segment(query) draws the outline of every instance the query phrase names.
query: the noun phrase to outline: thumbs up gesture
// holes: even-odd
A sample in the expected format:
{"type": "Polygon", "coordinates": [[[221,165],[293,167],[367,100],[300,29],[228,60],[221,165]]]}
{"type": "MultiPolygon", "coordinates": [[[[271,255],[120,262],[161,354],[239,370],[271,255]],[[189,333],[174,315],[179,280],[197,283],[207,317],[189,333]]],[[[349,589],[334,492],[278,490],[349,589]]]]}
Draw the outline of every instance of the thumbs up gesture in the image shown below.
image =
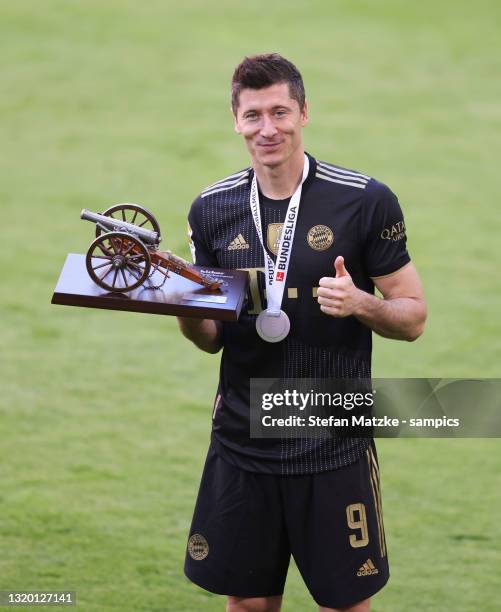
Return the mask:
{"type": "Polygon", "coordinates": [[[350,275],[345,266],[343,256],[338,256],[334,263],[335,277],[324,277],[320,279],[317,294],[317,298],[321,311],[331,316],[338,317],[346,317],[356,313],[362,292],[355,286],[350,275]]]}
{"type": "Polygon", "coordinates": [[[345,267],[344,263],[344,259],[342,256],[338,256],[335,261],[334,265],[336,272],[336,278],[340,278],[346,276],[350,277],[351,278],[348,272],[345,267]]]}

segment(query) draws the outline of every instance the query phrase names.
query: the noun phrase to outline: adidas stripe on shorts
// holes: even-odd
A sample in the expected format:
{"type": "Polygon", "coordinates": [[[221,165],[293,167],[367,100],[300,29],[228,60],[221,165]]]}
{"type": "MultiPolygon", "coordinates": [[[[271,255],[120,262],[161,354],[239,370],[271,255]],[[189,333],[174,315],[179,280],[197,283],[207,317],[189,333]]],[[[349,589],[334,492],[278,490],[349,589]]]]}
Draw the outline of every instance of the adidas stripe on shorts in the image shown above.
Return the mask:
{"type": "Polygon", "coordinates": [[[369,447],[357,462],[336,470],[310,475],[286,476],[250,472],[239,469],[220,458],[211,446],[206,461],[187,546],[185,573],[192,582],[213,593],[243,597],[282,595],[291,553],[308,589],[318,605],[332,608],[347,606],[370,597],[384,586],[389,576],[379,482],[379,471],[374,442],[369,447]]]}

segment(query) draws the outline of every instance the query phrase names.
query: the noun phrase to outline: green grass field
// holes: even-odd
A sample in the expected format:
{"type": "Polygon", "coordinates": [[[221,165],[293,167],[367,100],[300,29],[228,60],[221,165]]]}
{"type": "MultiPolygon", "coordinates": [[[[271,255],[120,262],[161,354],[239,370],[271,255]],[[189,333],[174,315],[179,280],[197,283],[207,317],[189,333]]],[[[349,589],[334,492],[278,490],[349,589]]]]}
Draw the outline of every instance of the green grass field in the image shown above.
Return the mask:
{"type": "MultiPolygon", "coordinates": [[[[185,543],[208,439],[219,357],[201,354],[179,336],[174,318],[51,306],[50,297],[67,252],[86,252],[93,229],[78,219],[81,207],[100,210],[120,201],[138,202],[156,212],[167,247],[186,257],[185,218],[192,199],[206,185],[248,164],[244,147],[232,130],[228,93],[231,71],[243,55],[276,49],[297,63],[306,81],[311,120],[305,135],[308,150],[321,159],[354,168],[390,184],[405,209],[411,253],[424,281],[430,311],[427,332],[415,345],[376,340],[374,358],[376,376],[500,377],[501,348],[501,275],[499,194],[501,61],[501,7],[497,1],[383,2],[301,0],[269,2],[201,1],[63,0],[0,2],[2,95],[0,99],[2,259],[1,273],[0,520],[0,589],[75,589],[81,611],[218,611],[224,601],[191,585],[182,574],[185,543]]],[[[376,612],[499,611],[499,578],[501,574],[501,445],[499,440],[404,440],[380,441],[384,505],[392,579],[373,605],[376,612]]],[[[294,566],[286,586],[285,612],[316,609],[294,566]]]]}

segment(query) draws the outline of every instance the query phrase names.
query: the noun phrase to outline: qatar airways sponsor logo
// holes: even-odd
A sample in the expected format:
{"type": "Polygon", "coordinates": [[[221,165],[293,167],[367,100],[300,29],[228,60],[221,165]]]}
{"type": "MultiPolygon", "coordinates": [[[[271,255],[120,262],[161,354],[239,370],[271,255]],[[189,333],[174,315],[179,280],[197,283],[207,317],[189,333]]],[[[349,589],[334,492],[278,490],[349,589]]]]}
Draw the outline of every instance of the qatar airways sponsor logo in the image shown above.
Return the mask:
{"type": "Polygon", "coordinates": [[[382,239],[396,242],[404,238],[406,229],[404,221],[403,220],[397,222],[389,227],[383,229],[380,235],[382,239]]]}

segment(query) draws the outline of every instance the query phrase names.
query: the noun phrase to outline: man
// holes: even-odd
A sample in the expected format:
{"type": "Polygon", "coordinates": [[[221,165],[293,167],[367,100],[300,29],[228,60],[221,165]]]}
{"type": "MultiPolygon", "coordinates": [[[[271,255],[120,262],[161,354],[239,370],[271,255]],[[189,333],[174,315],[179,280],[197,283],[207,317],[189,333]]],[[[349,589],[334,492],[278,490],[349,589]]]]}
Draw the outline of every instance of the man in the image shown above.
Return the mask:
{"type": "Polygon", "coordinates": [[[291,552],[319,610],[369,611],[370,599],[389,579],[379,486],[379,471],[373,442],[367,438],[257,440],[249,436],[249,382],[251,378],[370,378],[371,330],[387,338],[414,340],[422,333],[427,312],[419,278],[406,250],[405,225],[397,199],[386,186],[364,174],[319,161],[304,152],[302,130],[309,120],[303,82],[297,67],[276,53],[245,58],[235,71],[232,82],[232,107],[235,129],[244,139],[253,165],[211,185],[194,201],[189,216],[189,230],[195,263],[203,266],[246,269],[250,272],[251,286],[247,303],[237,323],[222,323],[211,320],[178,319],[183,334],[202,350],[215,354],[223,347],[219,384],[214,405],[212,437],[188,542],[185,573],[195,583],[211,592],[228,595],[228,612],[279,611],[291,552]],[[374,285],[384,297],[374,296],[374,285]]]}

